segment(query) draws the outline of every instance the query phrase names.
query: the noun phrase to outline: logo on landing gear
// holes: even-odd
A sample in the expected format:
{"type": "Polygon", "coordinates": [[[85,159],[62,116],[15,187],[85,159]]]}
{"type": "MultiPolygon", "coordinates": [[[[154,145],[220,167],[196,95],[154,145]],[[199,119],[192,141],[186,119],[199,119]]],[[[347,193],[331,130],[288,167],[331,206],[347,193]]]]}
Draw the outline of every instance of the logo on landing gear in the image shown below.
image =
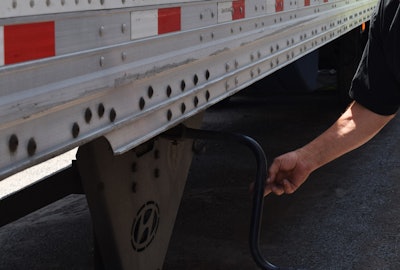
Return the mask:
{"type": "Polygon", "coordinates": [[[132,245],[134,250],[138,252],[144,251],[152,242],[156,234],[158,227],[160,218],[159,209],[158,205],[153,201],[149,201],[140,208],[134,220],[131,232],[131,239],[132,245]]]}

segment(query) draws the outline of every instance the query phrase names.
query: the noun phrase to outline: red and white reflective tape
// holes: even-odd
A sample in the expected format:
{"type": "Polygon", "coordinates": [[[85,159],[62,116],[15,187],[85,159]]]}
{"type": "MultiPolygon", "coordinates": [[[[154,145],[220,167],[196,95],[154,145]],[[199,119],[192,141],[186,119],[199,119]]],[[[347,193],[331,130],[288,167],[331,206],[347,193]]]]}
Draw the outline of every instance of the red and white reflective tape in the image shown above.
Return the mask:
{"type": "Polygon", "coordinates": [[[172,8],[166,8],[154,10],[139,11],[135,12],[131,12],[131,38],[135,39],[153,36],[182,30],[181,29],[181,7],[174,7],[172,8]]]}
{"type": "Polygon", "coordinates": [[[222,2],[218,3],[218,22],[226,22],[245,18],[245,0],[236,0],[238,1],[226,2],[222,2]]]}
{"type": "Polygon", "coordinates": [[[11,25],[0,26],[0,65],[5,65],[12,64],[49,57],[55,56],[55,26],[54,22],[43,22],[39,23],[11,25]]]}
{"type": "MultiPolygon", "coordinates": [[[[56,22],[52,21],[43,22],[9,25],[0,26],[0,66],[41,59],[51,57],[56,55],[57,48],[56,33],[56,22]]],[[[177,6],[175,7],[163,8],[159,9],[138,11],[134,11],[130,13],[131,23],[131,38],[132,40],[175,32],[182,31],[182,25],[182,10],[188,10],[177,6]]],[[[218,23],[237,20],[245,18],[245,0],[234,0],[236,1],[218,2],[218,23]]]]}

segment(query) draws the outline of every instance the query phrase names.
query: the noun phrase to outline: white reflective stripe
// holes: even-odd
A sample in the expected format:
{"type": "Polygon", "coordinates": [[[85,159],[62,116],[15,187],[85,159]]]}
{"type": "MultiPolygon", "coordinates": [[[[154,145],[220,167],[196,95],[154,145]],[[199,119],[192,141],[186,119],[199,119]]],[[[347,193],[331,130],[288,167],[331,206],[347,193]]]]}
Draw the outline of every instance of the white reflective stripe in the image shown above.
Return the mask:
{"type": "Polygon", "coordinates": [[[229,2],[224,2],[218,3],[218,23],[230,21],[232,21],[233,13],[233,5],[231,1],[229,2]]]}
{"type": "Polygon", "coordinates": [[[146,37],[154,36],[158,34],[158,10],[146,10],[148,11],[143,11],[131,12],[131,37],[132,39],[136,39],[146,37]]]}
{"type": "Polygon", "coordinates": [[[270,14],[271,13],[275,13],[276,7],[276,0],[266,0],[266,13],[270,14]]]}
{"type": "Polygon", "coordinates": [[[4,27],[2,26],[0,26],[0,66],[3,66],[4,64],[4,27]]]}

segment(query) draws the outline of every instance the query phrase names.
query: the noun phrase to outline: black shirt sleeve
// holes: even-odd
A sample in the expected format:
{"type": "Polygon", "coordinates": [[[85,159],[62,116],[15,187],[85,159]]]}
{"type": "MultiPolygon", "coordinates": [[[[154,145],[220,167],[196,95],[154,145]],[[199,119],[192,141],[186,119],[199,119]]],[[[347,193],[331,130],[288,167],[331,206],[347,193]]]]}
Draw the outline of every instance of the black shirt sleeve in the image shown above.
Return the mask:
{"type": "Polygon", "coordinates": [[[391,115],[396,113],[400,105],[400,51],[400,21],[400,15],[399,0],[381,0],[377,10],[374,13],[371,19],[369,38],[357,71],[354,77],[350,91],[350,96],[362,105],[374,112],[383,115],[391,115]]]}

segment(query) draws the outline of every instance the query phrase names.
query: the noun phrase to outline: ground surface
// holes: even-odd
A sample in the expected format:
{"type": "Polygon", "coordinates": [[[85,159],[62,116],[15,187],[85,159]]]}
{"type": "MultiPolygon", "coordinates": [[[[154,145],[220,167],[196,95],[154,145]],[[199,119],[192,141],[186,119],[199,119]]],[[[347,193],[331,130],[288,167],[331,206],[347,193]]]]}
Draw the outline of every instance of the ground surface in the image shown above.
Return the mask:
{"type": "MultiPolygon", "coordinates": [[[[400,120],[396,119],[368,144],[313,173],[307,183],[295,195],[278,197],[270,196],[265,199],[264,216],[261,243],[262,251],[269,260],[278,266],[293,266],[316,270],[367,269],[400,269],[400,180],[400,151],[399,145],[400,120]]],[[[164,268],[170,270],[256,269],[249,252],[247,239],[251,204],[248,185],[254,179],[255,167],[254,159],[247,149],[230,144],[210,142],[201,142],[204,147],[203,153],[195,156],[164,268]]],[[[0,269],[93,269],[92,228],[85,198],[81,195],[73,195],[15,222],[0,228],[0,269]]],[[[318,93],[311,95],[277,95],[261,96],[257,94],[233,97],[228,104],[210,109],[205,115],[204,128],[238,132],[251,136],[261,143],[269,159],[279,154],[302,145],[328,127],[342,111],[332,94],[318,93]]]]}

